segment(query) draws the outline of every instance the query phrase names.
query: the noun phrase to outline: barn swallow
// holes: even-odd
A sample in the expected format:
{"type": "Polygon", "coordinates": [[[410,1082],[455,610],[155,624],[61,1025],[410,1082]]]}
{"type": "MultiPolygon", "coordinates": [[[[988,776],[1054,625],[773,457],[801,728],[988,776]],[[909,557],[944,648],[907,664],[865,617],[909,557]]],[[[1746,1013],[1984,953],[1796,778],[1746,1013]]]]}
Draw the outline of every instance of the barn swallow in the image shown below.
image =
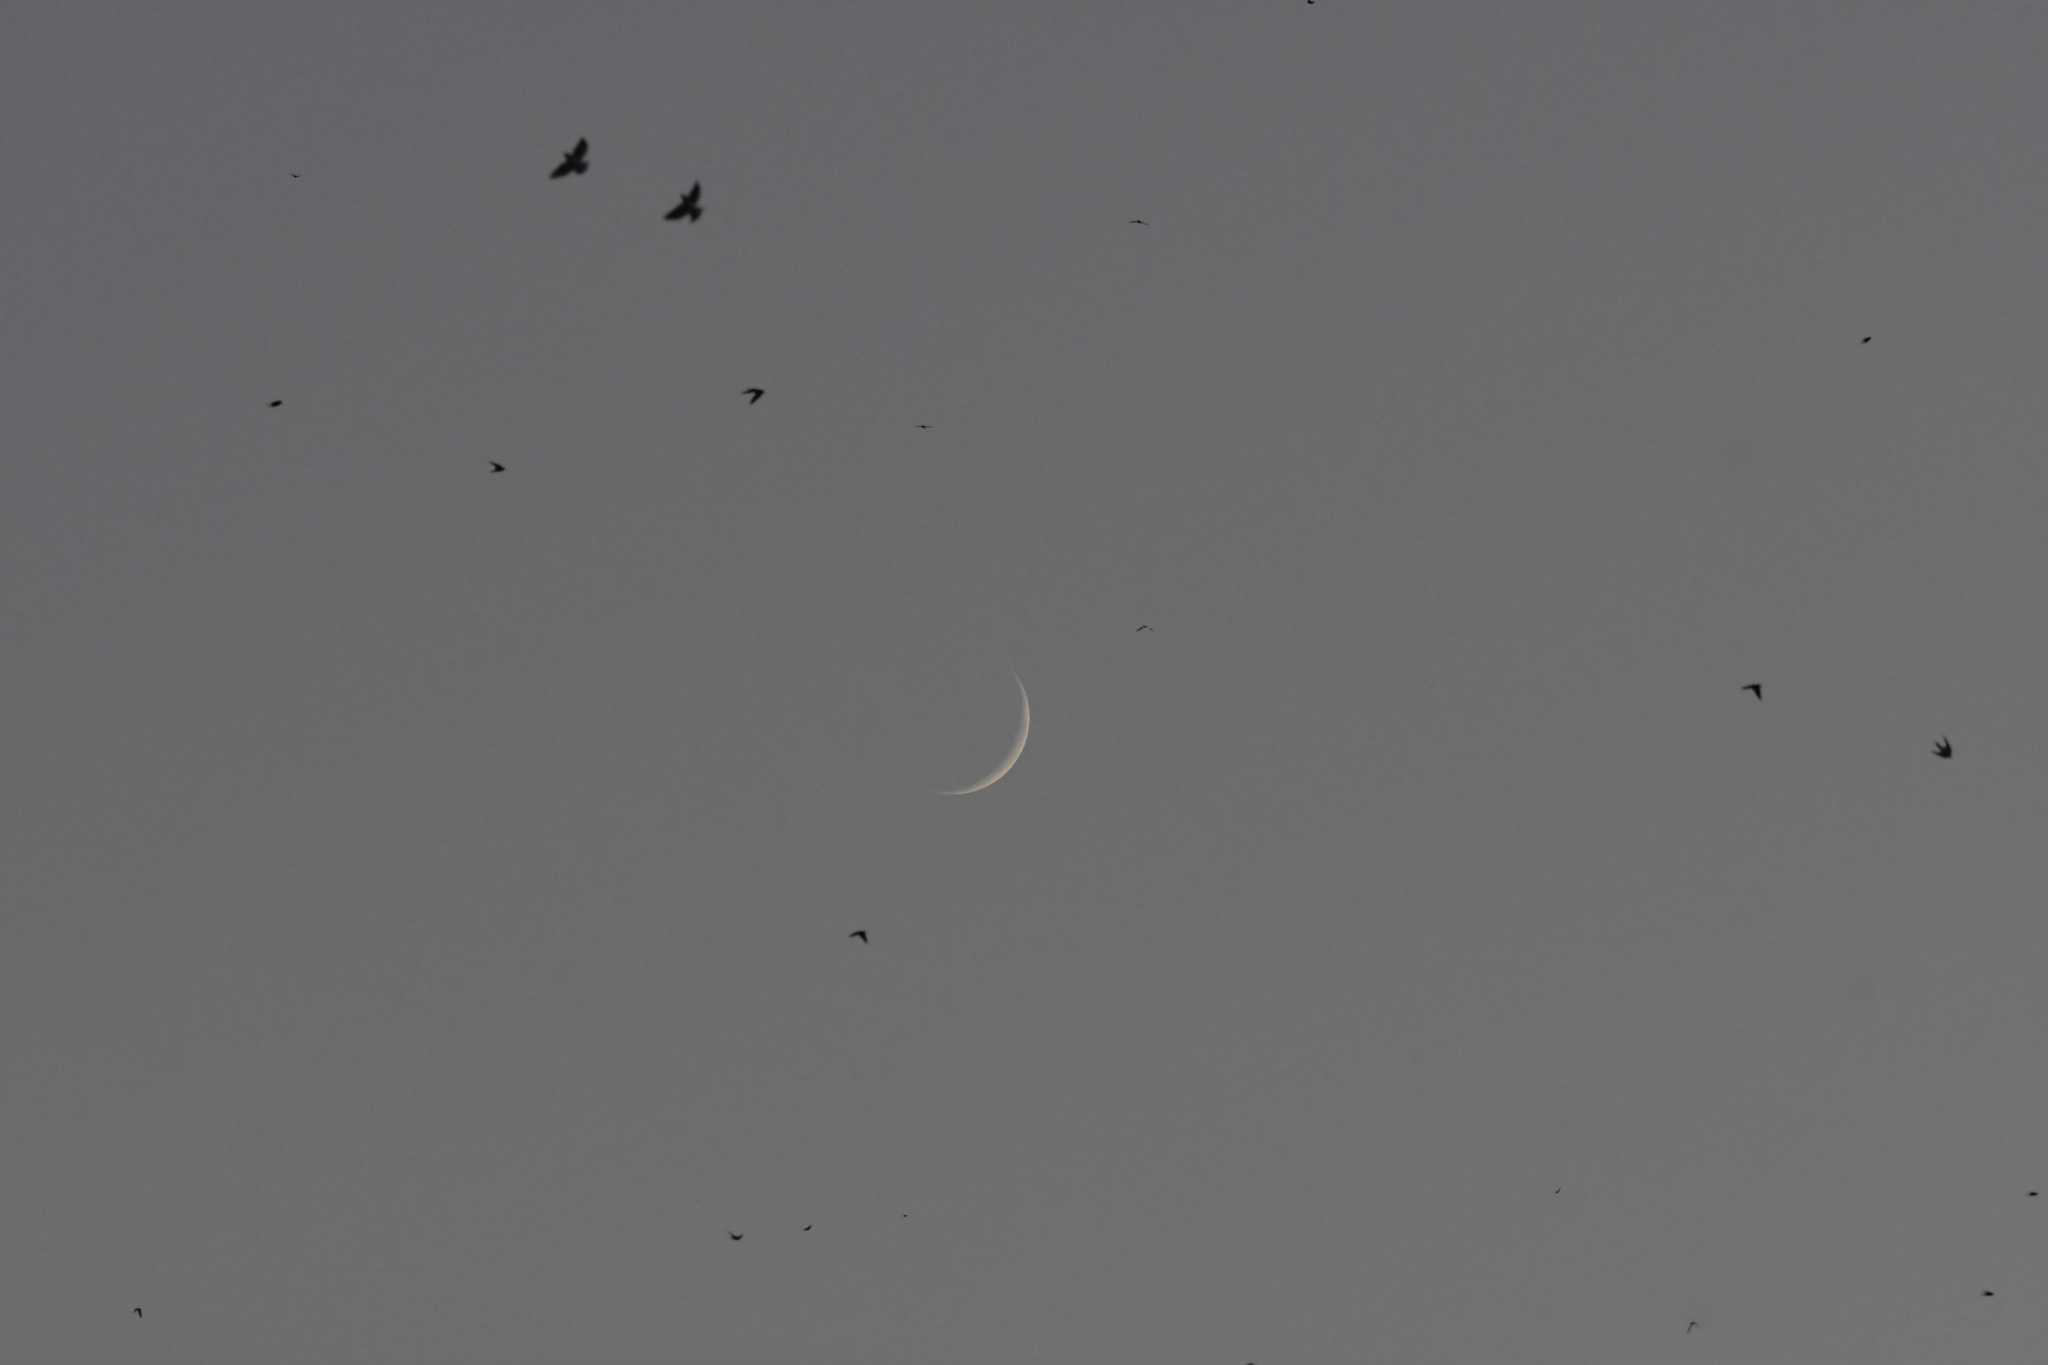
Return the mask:
{"type": "Polygon", "coordinates": [[[589,143],[587,138],[581,138],[569,152],[565,153],[562,160],[550,173],[550,179],[564,178],[572,174],[586,174],[589,168],[588,157],[589,143]]]}

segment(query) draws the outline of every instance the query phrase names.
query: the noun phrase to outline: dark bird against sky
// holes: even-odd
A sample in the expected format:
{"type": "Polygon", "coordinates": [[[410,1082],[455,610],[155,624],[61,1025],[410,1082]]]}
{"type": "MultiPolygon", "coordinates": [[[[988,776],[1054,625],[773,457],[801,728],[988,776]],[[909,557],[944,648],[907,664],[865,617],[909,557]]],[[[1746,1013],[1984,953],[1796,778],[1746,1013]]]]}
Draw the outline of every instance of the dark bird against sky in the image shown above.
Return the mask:
{"type": "Polygon", "coordinates": [[[283,400],[270,400],[267,406],[270,408],[274,409],[282,406],[283,400]]]}
{"type": "Polygon", "coordinates": [[[852,932],[847,936],[865,943],[869,942],[869,935],[867,931],[863,930],[857,930],[852,932]]]}
{"type": "Polygon", "coordinates": [[[1932,751],[1936,756],[1945,759],[1952,758],[1954,749],[1945,735],[1936,744],[1932,751]]]}
{"type": "Polygon", "coordinates": [[[678,204],[664,215],[664,221],[675,221],[687,218],[693,222],[702,217],[701,200],[701,182],[693,182],[691,189],[682,196],[678,204]]]}
{"type": "Polygon", "coordinates": [[[588,159],[589,143],[587,138],[581,138],[563,157],[561,161],[550,174],[550,179],[559,179],[574,174],[578,175],[587,173],[589,166],[588,159]]]}
{"type": "Polygon", "coordinates": [[[750,387],[741,391],[749,397],[749,406],[757,404],[765,394],[765,390],[758,387],[750,387]]]}
{"type": "Polygon", "coordinates": [[[728,1230],[729,1239],[734,1242],[742,1240],[744,1234],[728,1230]]]}
{"type": "Polygon", "coordinates": [[[494,461],[490,462],[490,472],[496,473],[499,472],[505,472],[506,468],[504,464],[494,461]]]}
{"type": "Polygon", "coordinates": [[[1149,624],[1141,624],[1134,633],[1144,632],[1153,629],[1149,624]]]}
{"type": "Polygon", "coordinates": [[[1762,683],[1744,684],[1740,690],[1744,690],[1752,692],[1757,700],[1761,701],[1762,689],[1762,683]]]}

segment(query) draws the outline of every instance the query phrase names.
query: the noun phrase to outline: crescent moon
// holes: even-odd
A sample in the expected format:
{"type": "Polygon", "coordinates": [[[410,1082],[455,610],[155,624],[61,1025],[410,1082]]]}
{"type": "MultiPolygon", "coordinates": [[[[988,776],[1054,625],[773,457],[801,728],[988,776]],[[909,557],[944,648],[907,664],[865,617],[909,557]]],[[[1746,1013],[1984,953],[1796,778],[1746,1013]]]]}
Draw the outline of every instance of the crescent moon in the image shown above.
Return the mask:
{"type": "Polygon", "coordinates": [[[939,791],[940,795],[959,796],[977,793],[993,785],[1004,777],[1018,761],[1027,743],[1030,729],[1030,709],[1028,697],[1020,678],[1013,674],[1019,689],[1022,708],[1019,728],[1011,748],[993,771],[975,783],[963,788],[939,791]]]}

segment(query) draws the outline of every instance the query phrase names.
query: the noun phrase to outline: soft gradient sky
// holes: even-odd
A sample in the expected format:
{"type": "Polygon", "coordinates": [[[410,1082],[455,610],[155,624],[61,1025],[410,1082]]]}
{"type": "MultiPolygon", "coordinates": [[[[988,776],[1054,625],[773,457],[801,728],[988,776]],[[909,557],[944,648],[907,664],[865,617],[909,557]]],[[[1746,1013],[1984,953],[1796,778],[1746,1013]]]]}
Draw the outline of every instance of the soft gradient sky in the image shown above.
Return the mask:
{"type": "Polygon", "coordinates": [[[2048,1333],[2047,1063],[2042,856],[2048,785],[2043,317],[2048,311],[2048,7],[2025,3],[1085,0],[105,6],[16,4],[0,52],[9,153],[0,560],[6,662],[0,882],[0,1355],[27,1363],[849,1361],[896,1365],[2035,1361],[2048,1333]],[[1033,740],[1006,781],[958,800],[1012,737],[1015,669],[1032,692],[1033,740]],[[593,140],[589,176],[545,178],[577,136],[593,140]],[[701,223],[659,220],[701,178],[701,223]]]}

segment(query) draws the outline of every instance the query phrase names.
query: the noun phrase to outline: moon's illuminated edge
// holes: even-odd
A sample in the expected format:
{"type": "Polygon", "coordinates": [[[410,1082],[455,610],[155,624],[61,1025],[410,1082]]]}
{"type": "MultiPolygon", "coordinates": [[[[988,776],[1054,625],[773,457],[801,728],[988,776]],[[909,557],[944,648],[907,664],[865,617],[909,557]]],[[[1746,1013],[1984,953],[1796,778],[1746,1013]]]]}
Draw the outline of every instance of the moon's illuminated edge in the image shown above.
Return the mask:
{"type": "Polygon", "coordinates": [[[1022,707],[1020,727],[1011,749],[999,764],[991,773],[972,785],[958,789],[942,790],[937,794],[949,796],[960,796],[977,793],[993,785],[1004,777],[1018,761],[1027,743],[1030,729],[1030,709],[1028,697],[1020,678],[1013,674],[1017,681],[1022,707]]]}

